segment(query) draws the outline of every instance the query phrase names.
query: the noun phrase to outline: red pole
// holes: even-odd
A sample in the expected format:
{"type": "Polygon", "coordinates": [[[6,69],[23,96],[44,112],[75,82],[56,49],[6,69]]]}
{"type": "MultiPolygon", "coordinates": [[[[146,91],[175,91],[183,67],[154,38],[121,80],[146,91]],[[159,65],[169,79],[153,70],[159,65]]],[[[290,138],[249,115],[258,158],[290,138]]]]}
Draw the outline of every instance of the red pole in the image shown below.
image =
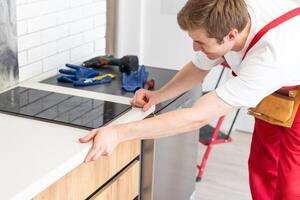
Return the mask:
{"type": "Polygon", "coordinates": [[[198,174],[196,180],[197,182],[201,181],[201,179],[203,175],[207,160],[208,160],[208,157],[212,149],[212,141],[213,143],[216,139],[219,132],[221,126],[224,120],[224,116],[223,116],[219,118],[216,126],[212,135],[211,141],[209,143],[205,152],[204,156],[203,156],[201,164],[197,166],[198,168],[198,174]]]}

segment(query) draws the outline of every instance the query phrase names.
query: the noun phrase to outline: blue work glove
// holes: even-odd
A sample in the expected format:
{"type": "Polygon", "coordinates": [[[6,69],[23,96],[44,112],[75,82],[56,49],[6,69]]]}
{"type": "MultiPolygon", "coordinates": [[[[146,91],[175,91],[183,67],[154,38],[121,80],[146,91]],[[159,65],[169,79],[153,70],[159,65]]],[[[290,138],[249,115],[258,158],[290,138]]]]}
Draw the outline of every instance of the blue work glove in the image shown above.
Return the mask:
{"type": "Polygon", "coordinates": [[[123,73],[122,76],[122,89],[128,92],[134,92],[139,89],[144,87],[145,82],[146,82],[148,77],[148,73],[146,70],[144,65],[141,65],[137,71],[131,71],[131,73],[129,74],[123,73]]]}
{"type": "Polygon", "coordinates": [[[81,79],[92,78],[100,75],[100,72],[88,68],[70,64],[66,64],[65,66],[71,69],[59,69],[59,72],[64,75],[60,77],[57,80],[60,82],[72,83],[81,79]]]}
{"type": "Polygon", "coordinates": [[[66,64],[66,68],[67,67],[71,69],[59,69],[59,73],[64,74],[56,79],[60,82],[68,83],[72,83],[75,87],[85,86],[88,86],[100,84],[110,83],[115,76],[111,74],[107,74],[101,75],[101,73],[95,70],[90,69],[85,67],[78,66],[70,64],[66,64]]]}

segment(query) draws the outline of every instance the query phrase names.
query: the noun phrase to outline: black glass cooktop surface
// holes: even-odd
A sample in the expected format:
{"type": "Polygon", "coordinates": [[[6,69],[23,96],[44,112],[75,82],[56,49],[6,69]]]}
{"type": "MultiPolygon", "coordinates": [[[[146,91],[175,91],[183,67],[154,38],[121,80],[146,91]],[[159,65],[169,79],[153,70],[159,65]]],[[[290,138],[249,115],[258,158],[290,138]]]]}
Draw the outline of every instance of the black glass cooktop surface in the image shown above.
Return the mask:
{"type": "Polygon", "coordinates": [[[17,87],[15,88],[0,94],[0,111],[23,116],[55,122],[78,127],[90,129],[91,128],[96,128],[102,126],[115,118],[119,115],[128,110],[131,106],[112,102],[97,100],[86,98],[51,92],[27,88],[21,87],[17,87]]]}

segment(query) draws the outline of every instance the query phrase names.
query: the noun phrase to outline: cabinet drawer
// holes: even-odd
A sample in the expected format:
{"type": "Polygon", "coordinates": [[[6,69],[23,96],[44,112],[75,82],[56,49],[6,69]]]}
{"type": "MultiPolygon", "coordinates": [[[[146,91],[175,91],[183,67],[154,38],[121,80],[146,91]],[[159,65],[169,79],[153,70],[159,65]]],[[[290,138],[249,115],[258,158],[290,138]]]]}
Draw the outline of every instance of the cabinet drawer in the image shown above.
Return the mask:
{"type": "Polygon", "coordinates": [[[123,172],[113,179],[110,183],[95,194],[91,199],[94,200],[133,200],[139,193],[139,179],[140,165],[139,161],[135,161],[129,166],[123,172]]]}
{"type": "Polygon", "coordinates": [[[45,190],[35,197],[34,200],[63,200],[81,200],[86,198],[95,191],[102,185],[134,159],[140,154],[141,141],[137,140],[134,141],[131,141],[120,144],[114,151],[112,155],[108,157],[101,157],[96,161],[87,163],[83,163],[60,179],[50,186],[45,190]]]}

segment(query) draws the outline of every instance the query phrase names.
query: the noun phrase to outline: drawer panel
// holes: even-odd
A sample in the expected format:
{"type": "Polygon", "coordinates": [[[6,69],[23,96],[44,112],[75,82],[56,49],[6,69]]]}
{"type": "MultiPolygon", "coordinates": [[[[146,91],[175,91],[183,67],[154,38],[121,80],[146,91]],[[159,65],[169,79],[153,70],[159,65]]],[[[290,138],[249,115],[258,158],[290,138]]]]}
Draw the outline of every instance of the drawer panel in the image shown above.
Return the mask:
{"type": "Polygon", "coordinates": [[[83,163],[60,179],[50,186],[45,190],[35,197],[34,200],[62,200],[60,199],[69,200],[81,200],[86,198],[95,191],[102,185],[134,159],[140,154],[141,142],[138,140],[123,143],[118,146],[110,157],[101,157],[97,160],[93,162],[87,163],[83,163]]]}
{"type": "Polygon", "coordinates": [[[139,161],[135,161],[119,175],[113,179],[110,183],[91,198],[91,199],[96,200],[133,200],[139,193],[139,179],[140,165],[139,161]]]}

